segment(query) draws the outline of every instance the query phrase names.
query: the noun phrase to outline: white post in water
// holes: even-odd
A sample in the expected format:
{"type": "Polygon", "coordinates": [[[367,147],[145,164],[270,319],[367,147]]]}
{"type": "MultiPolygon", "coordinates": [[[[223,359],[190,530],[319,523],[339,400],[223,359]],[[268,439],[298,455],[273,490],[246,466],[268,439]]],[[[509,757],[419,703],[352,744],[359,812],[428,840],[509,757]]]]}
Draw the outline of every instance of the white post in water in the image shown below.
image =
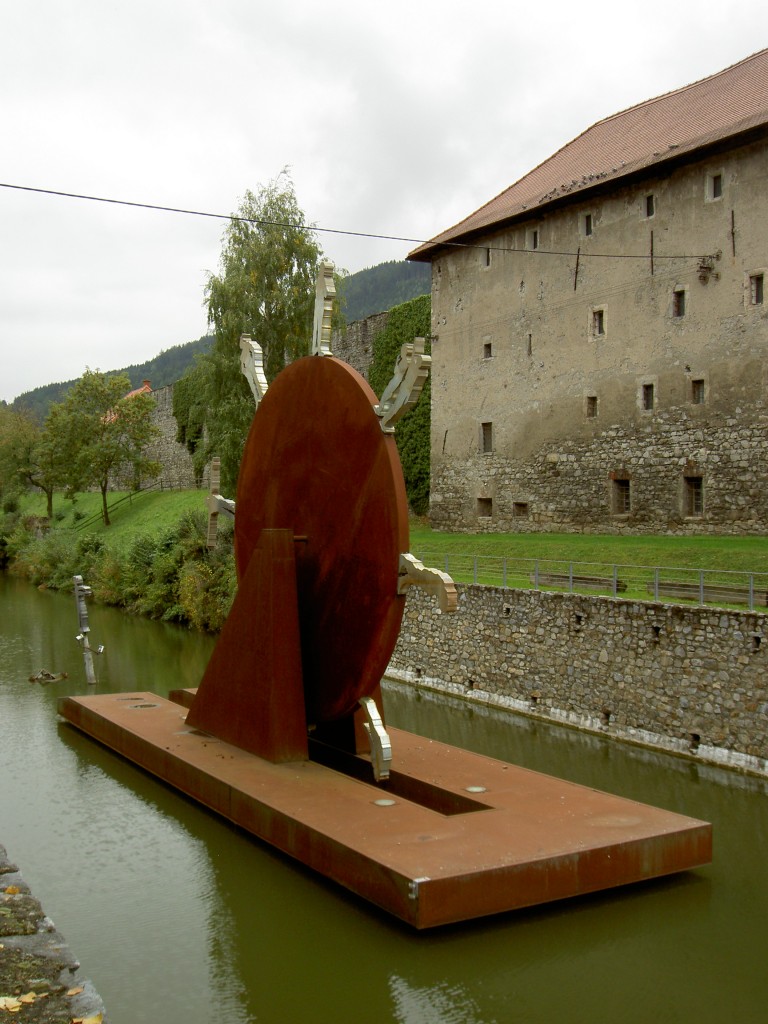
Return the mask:
{"type": "MultiPolygon", "coordinates": [[[[93,660],[93,652],[90,646],[89,639],[90,628],[88,621],[88,614],[85,599],[92,594],[91,587],[84,584],[82,576],[77,575],[73,577],[75,598],[78,615],[79,632],[76,639],[82,645],[86,678],[89,687],[96,684],[96,679],[93,660]]],[[[104,647],[99,647],[96,653],[102,653],[104,647]]]]}

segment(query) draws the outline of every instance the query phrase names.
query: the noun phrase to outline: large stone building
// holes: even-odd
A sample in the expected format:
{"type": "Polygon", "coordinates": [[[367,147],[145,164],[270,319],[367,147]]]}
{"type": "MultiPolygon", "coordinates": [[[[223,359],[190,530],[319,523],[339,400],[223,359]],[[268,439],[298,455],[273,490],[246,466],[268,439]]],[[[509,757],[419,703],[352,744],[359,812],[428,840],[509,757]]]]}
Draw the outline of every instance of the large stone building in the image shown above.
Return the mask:
{"type": "Polygon", "coordinates": [[[768,529],[768,312],[763,295],[768,265],[768,49],[702,81],[644,103],[599,122],[479,210],[413,252],[409,258],[432,262],[433,370],[431,515],[434,526],[453,529],[721,532],[761,532],[768,529]]]}

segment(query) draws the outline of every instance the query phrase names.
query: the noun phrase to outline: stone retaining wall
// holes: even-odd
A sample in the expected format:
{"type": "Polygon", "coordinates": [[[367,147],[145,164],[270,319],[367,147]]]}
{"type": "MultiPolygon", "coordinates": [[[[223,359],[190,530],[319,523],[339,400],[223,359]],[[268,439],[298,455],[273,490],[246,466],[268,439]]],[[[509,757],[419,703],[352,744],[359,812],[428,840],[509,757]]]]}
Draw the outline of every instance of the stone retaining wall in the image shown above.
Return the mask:
{"type": "Polygon", "coordinates": [[[418,589],[409,590],[401,633],[389,670],[393,677],[583,727],[608,732],[621,738],[760,773],[768,773],[768,616],[757,613],[470,585],[459,585],[459,609],[455,615],[441,615],[434,599],[418,589]]]}

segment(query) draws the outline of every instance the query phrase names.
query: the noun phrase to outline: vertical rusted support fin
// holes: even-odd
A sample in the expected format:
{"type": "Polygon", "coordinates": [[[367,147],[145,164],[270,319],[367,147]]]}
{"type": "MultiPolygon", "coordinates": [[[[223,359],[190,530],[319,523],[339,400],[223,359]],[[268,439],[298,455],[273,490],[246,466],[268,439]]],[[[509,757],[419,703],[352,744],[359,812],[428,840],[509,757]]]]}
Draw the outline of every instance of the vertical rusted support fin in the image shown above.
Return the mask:
{"type": "Polygon", "coordinates": [[[580,245],[577,250],[576,259],[576,264],[574,274],[574,282],[573,287],[575,292],[577,289],[577,284],[579,268],[580,258],[580,245]]]}
{"type": "Polygon", "coordinates": [[[301,761],[308,758],[307,728],[301,662],[294,539],[292,530],[267,529],[262,531],[210,660],[187,718],[187,724],[274,763],[301,761]]]}
{"type": "Polygon", "coordinates": [[[652,277],[654,274],[654,234],[652,229],[650,235],[650,270],[652,277]]]}

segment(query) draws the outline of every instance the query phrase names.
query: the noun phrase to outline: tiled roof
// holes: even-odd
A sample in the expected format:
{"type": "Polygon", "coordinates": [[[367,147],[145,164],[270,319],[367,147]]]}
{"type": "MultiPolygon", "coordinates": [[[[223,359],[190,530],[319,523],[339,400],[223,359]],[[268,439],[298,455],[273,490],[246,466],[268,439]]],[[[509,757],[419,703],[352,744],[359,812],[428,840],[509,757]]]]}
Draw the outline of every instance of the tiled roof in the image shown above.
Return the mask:
{"type": "Polygon", "coordinates": [[[151,384],[150,381],[145,379],[140,387],[132,390],[125,395],[124,398],[130,398],[140,394],[148,394],[152,392],[151,384]]]}
{"type": "Polygon", "coordinates": [[[688,153],[752,128],[768,124],[768,52],[767,48],[716,74],[680,89],[646,101],[598,122],[470,216],[414,250],[409,259],[430,260],[444,242],[456,241],[532,211],[560,197],[573,194],[652,166],[677,155],[688,153]]]}

